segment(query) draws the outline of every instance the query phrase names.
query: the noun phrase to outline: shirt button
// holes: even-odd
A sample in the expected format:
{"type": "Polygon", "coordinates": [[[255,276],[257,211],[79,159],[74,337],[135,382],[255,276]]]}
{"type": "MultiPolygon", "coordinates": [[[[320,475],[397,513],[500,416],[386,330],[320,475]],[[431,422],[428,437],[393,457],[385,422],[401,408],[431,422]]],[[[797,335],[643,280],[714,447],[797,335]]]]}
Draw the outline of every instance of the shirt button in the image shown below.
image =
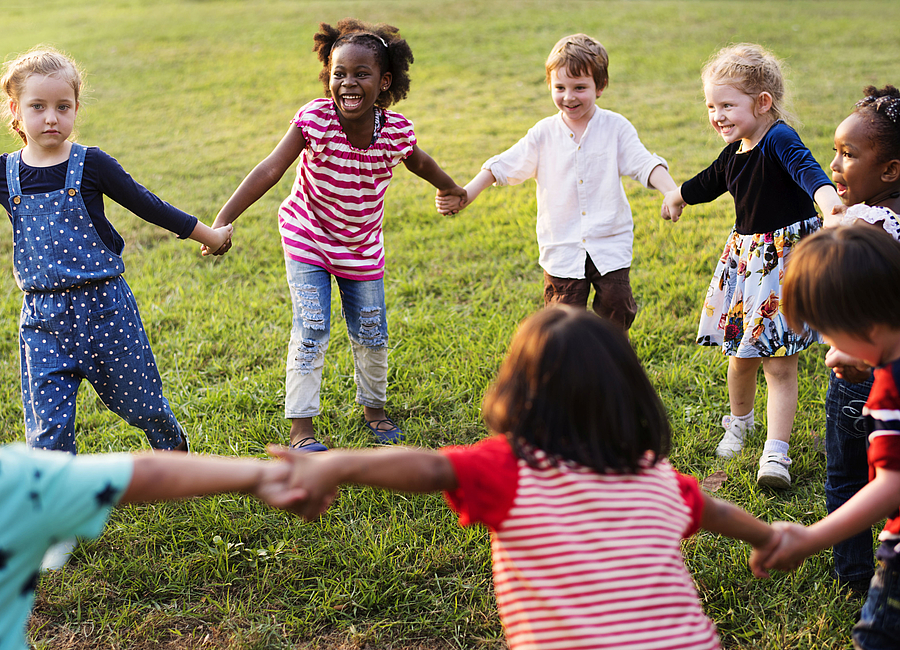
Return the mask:
{"type": "Polygon", "coordinates": [[[572,133],[570,133],[570,138],[574,138],[574,134],[572,133]]]}
{"type": "Polygon", "coordinates": [[[583,184],[583,180],[579,180],[579,184],[583,184]]]}
{"type": "Polygon", "coordinates": [[[585,211],[581,211],[583,212],[580,214],[585,215],[586,215],[586,212],[585,211]]]}

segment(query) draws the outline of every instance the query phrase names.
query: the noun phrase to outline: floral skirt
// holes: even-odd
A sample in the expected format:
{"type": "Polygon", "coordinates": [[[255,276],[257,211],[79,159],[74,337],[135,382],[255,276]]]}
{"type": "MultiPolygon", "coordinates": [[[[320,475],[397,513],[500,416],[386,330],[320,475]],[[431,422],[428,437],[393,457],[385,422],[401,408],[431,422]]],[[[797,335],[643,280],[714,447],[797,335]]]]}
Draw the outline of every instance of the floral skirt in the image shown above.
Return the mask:
{"type": "Polygon", "coordinates": [[[743,235],[732,230],[716,268],[705,299],[700,321],[697,342],[701,345],[720,345],[726,355],[745,358],[793,355],[815,343],[823,342],[819,334],[809,329],[799,334],[788,328],[781,307],[781,289],[786,265],[794,246],[802,239],[820,229],[821,219],[817,216],[768,233],[743,235]]]}

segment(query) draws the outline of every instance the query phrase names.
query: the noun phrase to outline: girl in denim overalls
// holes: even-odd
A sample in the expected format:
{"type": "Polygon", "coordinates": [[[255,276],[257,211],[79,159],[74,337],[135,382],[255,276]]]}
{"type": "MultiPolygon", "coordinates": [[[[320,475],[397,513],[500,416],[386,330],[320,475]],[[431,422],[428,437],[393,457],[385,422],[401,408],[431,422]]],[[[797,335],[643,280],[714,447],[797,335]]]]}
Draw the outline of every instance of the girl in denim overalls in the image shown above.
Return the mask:
{"type": "Polygon", "coordinates": [[[14,239],[14,273],[18,285],[25,293],[20,321],[21,381],[27,444],[34,447],[75,452],[74,423],[77,390],[83,378],[89,381],[108,408],[145,432],[152,448],[187,450],[187,440],[162,392],[161,379],[131,291],[123,278],[123,239],[106,219],[103,208],[104,193],[142,218],[175,232],[180,238],[191,237],[216,252],[224,252],[232,227],[213,230],[153,195],[129,176],[108,153],[70,142],[83,83],[75,62],[51,48],[37,48],[6,64],[0,85],[9,98],[10,128],[26,142],[22,150],[0,157],[0,199],[11,217],[14,239]]]}

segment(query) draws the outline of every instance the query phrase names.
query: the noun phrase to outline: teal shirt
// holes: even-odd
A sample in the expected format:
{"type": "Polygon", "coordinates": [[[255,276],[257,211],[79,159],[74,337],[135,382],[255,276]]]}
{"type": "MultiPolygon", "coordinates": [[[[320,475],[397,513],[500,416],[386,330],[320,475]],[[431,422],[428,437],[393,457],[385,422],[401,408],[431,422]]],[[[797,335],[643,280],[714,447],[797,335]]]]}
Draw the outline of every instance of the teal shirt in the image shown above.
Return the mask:
{"type": "Polygon", "coordinates": [[[40,565],[45,551],[53,544],[73,537],[94,538],[101,534],[111,510],[131,481],[134,460],[129,454],[75,455],[57,451],[34,450],[20,443],[0,447],[0,650],[26,650],[25,628],[34,600],[34,593],[40,574],[40,565]]]}

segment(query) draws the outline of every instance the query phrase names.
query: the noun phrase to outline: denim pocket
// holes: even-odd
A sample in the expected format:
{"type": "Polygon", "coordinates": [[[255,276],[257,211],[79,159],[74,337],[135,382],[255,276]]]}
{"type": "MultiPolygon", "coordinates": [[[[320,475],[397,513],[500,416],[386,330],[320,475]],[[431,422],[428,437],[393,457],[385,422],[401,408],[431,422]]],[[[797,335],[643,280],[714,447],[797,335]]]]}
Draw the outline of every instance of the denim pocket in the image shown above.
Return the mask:
{"type": "Polygon", "coordinates": [[[871,387],[871,382],[866,382],[854,384],[841,380],[833,380],[826,403],[826,416],[843,435],[856,438],[865,438],[869,432],[867,421],[867,417],[863,415],[863,409],[871,387]]]}
{"type": "Polygon", "coordinates": [[[140,325],[136,314],[120,304],[116,307],[90,313],[90,324],[91,348],[93,358],[100,362],[111,361],[131,355],[142,346],[142,341],[139,335],[140,325]]]}

